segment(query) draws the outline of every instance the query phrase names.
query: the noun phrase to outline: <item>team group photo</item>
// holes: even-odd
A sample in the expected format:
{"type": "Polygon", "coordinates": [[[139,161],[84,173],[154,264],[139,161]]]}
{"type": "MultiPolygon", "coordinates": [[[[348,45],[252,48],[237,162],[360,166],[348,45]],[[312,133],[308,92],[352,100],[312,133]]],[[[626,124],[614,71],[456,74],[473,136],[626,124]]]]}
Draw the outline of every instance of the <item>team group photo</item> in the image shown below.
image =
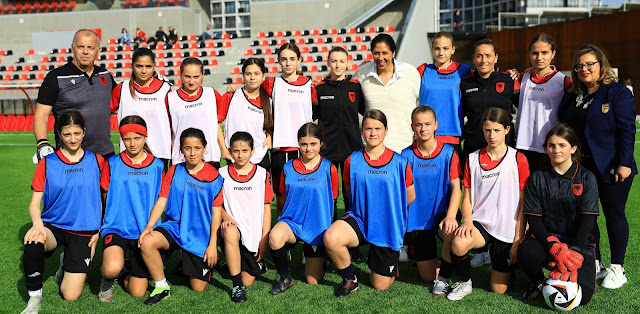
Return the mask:
{"type": "Polygon", "coordinates": [[[640,304],[640,214],[640,189],[633,185],[637,170],[640,72],[635,64],[640,46],[640,2],[630,1],[455,1],[213,0],[173,1],[137,0],[25,1],[3,0],[0,5],[6,25],[21,25],[0,49],[0,145],[3,228],[0,270],[6,279],[0,295],[7,313],[168,312],[340,312],[407,313],[430,312],[532,313],[573,310],[588,313],[634,313],[640,304]]]}

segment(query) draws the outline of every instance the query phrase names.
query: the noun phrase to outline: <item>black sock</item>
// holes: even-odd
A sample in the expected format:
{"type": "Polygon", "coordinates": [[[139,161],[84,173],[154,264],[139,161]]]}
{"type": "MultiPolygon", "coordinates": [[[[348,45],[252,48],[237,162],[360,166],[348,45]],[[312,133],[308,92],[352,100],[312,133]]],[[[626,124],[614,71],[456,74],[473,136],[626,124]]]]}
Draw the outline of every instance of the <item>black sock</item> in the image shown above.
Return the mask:
{"type": "Polygon", "coordinates": [[[453,264],[450,262],[448,262],[441,258],[441,260],[440,258],[441,264],[439,273],[439,277],[440,276],[444,278],[451,278],[451,277],[453,270],[453,264]]]}
{"type": "Polygon", "coordinates": [[[271,255],[274,261],[278,273],[281,277],[286,278],[292,276],[289,267],[289,263],[288,250],[286,245],[281,248],[276,250],[271,249],[271,255]]]}
{"type": "Polygon", "coordinates": [[[451,254],[452,262],[455,270],[458,276],[460,281],[468,281],[471,277],[471,271],[470,258],[468,253],[462,256],[458,256],[452,253],[451,254]]]}
{"type": "Polygon", "coordinates": [[[233,275],[232,274],[231,278],[233,286],[243,286],[242,277],[241,278],[241,273],[237,273],[239,274],[233,275]]]}
{"type": "Polygon", "coordinates": [[[355,271],[352,265],[350,264],[349,266],[343,269],[339,269],[338,271],[341,277],[348,280],[356,280],[355,271]]]}
{"type": "Polygon", "coordinates": [[[44,262],[44,252],[45,248],[43,243],[34,243],[24,245],[23,264],[26,286],[29,291],[36,291],[42,288],[43,284],[44,262]]]}

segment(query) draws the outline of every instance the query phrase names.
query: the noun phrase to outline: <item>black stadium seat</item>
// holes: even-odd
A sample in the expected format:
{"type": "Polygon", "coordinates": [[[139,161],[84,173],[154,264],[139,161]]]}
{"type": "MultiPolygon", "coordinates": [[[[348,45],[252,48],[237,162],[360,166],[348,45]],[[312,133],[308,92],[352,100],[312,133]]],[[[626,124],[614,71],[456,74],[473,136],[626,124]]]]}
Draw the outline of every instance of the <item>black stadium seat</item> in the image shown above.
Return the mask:
{"type": "Polygon", "coordinates": [[[173,61],[168,61],[166,64],[167,67],[173,67],[174,65],[173,61]]]}
{"type": "Polygon", "coordinates": [[[227,85],[230,85],[232,83],[232,79],[230,78],[226,78],[225,83],[223,84],[227,85]]]}
{"type": "Polygon", "coordinates": [[[204,75],[210,75],[211,73],[210,69],[205,69],[204,71],[204,75]]]}
{"type": "Polygon", "coordinates": [[[218,53],[218,56],[224,56],[225,54],[224,50],[220,50],[218,53]]]}
{"type": "Polygon", "coordinates": [[[284,35],[285,37],[289,37],[292,36],[292,32],[290,31],[286,31],[284,35]]]}
{"type": "Polygon", "coordinates": [[[342,28],[339,30],[339,34],[346,34],[346,29],[342,28]]]}

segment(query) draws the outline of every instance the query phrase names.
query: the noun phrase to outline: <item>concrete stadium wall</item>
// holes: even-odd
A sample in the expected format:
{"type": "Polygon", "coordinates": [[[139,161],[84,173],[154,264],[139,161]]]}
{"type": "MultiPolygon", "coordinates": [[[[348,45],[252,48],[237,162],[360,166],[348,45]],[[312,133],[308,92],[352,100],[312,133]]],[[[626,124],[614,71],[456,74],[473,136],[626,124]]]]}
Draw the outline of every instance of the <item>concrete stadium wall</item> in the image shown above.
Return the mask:
{"type": "Polygon", "coordinates": [[[341,28],[362,15],[381,0],[360,0],[356,1],[334,0],[299,0],[297,1],[260,1],[251,3],[251,24],[253,37],[258,32],[265,31],[301,29],[301,24],[307,29],[341,28]]]}

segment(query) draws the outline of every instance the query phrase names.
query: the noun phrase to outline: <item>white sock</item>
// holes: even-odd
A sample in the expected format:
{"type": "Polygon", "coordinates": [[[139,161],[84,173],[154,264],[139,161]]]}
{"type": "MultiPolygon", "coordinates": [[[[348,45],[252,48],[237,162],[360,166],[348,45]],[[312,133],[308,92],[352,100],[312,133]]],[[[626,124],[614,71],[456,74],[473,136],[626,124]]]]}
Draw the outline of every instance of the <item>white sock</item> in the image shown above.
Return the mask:
{"type": "Polygon", "coordinates": [[[164,279],[163,279],[159,281],[155,281],[155,287],[161,288],[165,288],[169,287],[168,283],[165,277],[164,279]]]}
{"type": "Polygon", "coordinates": [[[42,295],[42,289],[38,289],[40,290],[32,291],[28,291],[28,295],[31,297],[37,297],[42,295]]]}

